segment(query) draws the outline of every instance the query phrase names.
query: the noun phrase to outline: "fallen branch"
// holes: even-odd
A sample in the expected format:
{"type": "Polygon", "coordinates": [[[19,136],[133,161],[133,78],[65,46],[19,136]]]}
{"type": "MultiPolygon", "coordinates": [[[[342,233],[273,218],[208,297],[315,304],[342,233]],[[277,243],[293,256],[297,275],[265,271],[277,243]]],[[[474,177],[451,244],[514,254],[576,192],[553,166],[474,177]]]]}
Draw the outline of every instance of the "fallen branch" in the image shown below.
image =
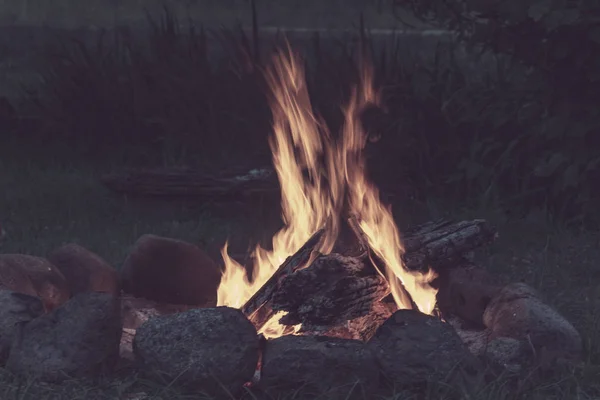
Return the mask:
{"type": "Polygon", "coordinates": [[[275,174],[269,169],[257,169],[249,171],[226,173],[216,176],[189,169],[149,169],[147,170],[131,170],[103,175],[101,181],[110,191],[137,197],[173,198],[214,199],[234,199],[244,196],[267,193],[277,193],[279,189],[275,174]]]}

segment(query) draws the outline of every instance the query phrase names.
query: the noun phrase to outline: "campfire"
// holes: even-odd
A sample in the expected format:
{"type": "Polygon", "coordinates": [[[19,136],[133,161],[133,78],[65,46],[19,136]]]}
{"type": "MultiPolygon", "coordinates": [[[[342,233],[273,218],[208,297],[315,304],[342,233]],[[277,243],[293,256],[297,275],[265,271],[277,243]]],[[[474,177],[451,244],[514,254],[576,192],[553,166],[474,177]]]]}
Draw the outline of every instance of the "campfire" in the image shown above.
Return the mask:
{"type": "MultiPolygon", "coordinates": [[[[281,193],[284,227],[272,237],[272,251],[258,246],[253,253],[252,275],[223,248],[224,272],[200,246],[177,239],[145,234],[136,241],[119,272],[93,252],[74,243],[56,248],[45,258],[22,254],[0,254],[0,266],[5,275],[0,296],[5,324],[0,324],[0,359],[12,373],[54,382],[70,376],[92,377],[114,368],[120,359],[128,359],[139,372],[222,398],[243,395],[244,384],[277,397],[305,390],[310,399],[327,392],[329,398],[367,398],[399,388],[421,391],[432,382],[475,393],[482,384],[508,372],[517,380],[533,371],[552,372],[577,365],[582,359],[582,339],[575,328],[525,283],[506,283],[476,263],[467,253],[495,239],[497,231],[484,220],[428,222],[399,234],[390,209],[384,205],[375,186],[369,181],[363,152],[369,134],[362,123],[372,110],[382,107],[380,94],[373,85],[373,70],[363,57],[359,64],[359,77],[343,110],[343,128],[333,133],[312,109],[301,60],[290,48],[277,54],[265,75],[270,88],[273,129],[270,145],[281,193]]],[[[114,190],[167,198],[177,194],[235,197],[241,190],[247,193],[272,192],[274,175],[259,169],[233,176],[207,177],[194,170],[167,170],[111,175],[102,180],[114,190]]]]}
{"type": "Polygon", "coordinates": [[[436,289],[432,284],[437,275],[424,261],[407,267],[406,249],[393,218],[391,209],[381,202],[378,190],[368,179],[364,151],[368,135],[360,121],[364,111],[381,105],[381,96],[373,82],[373,68],[362,58],[359,66],[360,79],[352,89],[348,102],[343,109],[344,123],[340,135],[333,135],[321,118],[313,111],[301,59],[290,48],[277,54],[266,76],[271,92],[271,108],[273,116],[273,134],[270,140],[273,161],[281,189],[283,228],[272,237],[272,251],[257,246],[252,255],[254,261],[252,277],[248,277],[246,268],[231,258],[226,245],[222,250],[225,270],[218,292],[218,304],[242,309],[246,315],[266,337],[317,330],[322,332],[333,331],[352,321],[371,315],[371,323],[382,320],[397,309],[417,309],[424,314],[434,314],[436,307],[436,289]]]}
{"type": "MultiPolygon", "coordinates": [[[[157,318],[132,318],[129,347],[143,365],[198,384],[198,376],[214,377],[209,359],[223,367],[218,380],[234,391],[245,384],[269,391],[295,390],[301,386],[320,394],[359,383],[364,393],[376,392],[384,381],[407,387],[442,380],[452,387],[476,386],[481,371],[487,380],[508,372],[517,376],[528,370],[554,371],[554,366],[575,365],[582,357],[581,337],[574,327],[525,283],[509,283],[474,262],[472,251],[495,240],[497,230],[482,219],[455,222],[443,220],[431,221],[399,233],[390,208],[381,201],[378,190],[368,179],[364,150],[369,137],[380,132],[367,132],[374,110],[383,108],[381,93],[374,86],[374,70],[364,57],[358,61],[358,78],[343,109],[343,128],[334,133],[313,110],[301,58],[290,49],[279,52],[266,72],[274,128],[270,140],[274,170],[231,171],[216,177],[185,169],[131,171],[104,176],[103,183],[118,193],[156,198],[227,199],[269,194],[280,189],[283,226],[272,238],[272,250],[257,246],[250,257],[254,265],[241,265],[224,244],[221,253],[226,267],[222,273],[199,248],[189,244],[147,235],[139,239],[123,269],[130,294],[173,305],[194,305],[201,308],[157,318]],[[180,265],[170,263],[167,277],[157,274],[157,289],[165,285],[173,275],[187,277],[171,284],[159,299],[154,286],[145,284],[149,270],[163,271],[151,248],[177,253],[180,265]],[[198,359],[183,361],[179,354],[191,354],[198,359]],[[155,346],[158,337],[169,346],[155,346]],[[207,269],[201,274],[196,271],[203,265],[207,269]]],[[[162,315],[169,312],[153,306],[140,307],[130,298],[126,314],[162,315]]],[[[211,379],[203,381],[203,388],[210,387],[211,379]]],[[[350,398],[341,389],[340,398],[350,398]]]]}
{"type": "MultiPolygon", "coordinates": [[[[357,80],[343,109],[342,129],[334,133],[313,110],[301,58],[290,49],[279,52],[266,72],[274,128],[269,141],[275,173],[260,169],[211,178],[192,170],[136,171],[105,177],[104,182],[116,192],[155,197],[234,198],[280,190],[283,228],[272,237],[272,250],[257,246],[250,257],[254,265],[242,265],[228,251],[227,242],[221,252],[226,267],[214,284],[217,307],[202,308],[133,326],[133,352],[148,365],[161,370],[184,371],[194,383],[197,377],[174,355],[175,367],[165,361],[173,354],[198,354],[197,373],[213,376],[204,360],[222,360],[230,369],[218,378],[230,383],[232,390],[246,384],[264,389],[310,386],[318,393],[360,382],[364,390],[378,390],[380,379],[406,386],[464,375],[474,379],[486,365],[488,378],[505,372],[520,373],[531,367],[578,362],[582,354],[581,338],[572,325],[542,300],[538,292],[523,283],[507,283],[473,261],[472,251],[495,240],[497,230],[482,219],[455,222],[443,220],[431,221],[399,233],[390,208],[381,201],[377,188],[368,179],[364,149],[371,134],[366,123],[383,104],[381,95],[374,85],[374,70],[364,57],[359,60],[357,80]],[[174,348],[155,349],[153,338],[162,336],[165,328],[174,348]],[[180,342],[184,336],[191,342],[180,342]]],[[[197,274],[195,269],[206,261],[192,262],[181,264],[182,272],[188,264],[193,271],[185,281],[172,286],[173,299],[184,293],[202,294],[201,285],[209,286],[211,273],[197,274]]],[[[133,271],[137,253],[144,254],[144,248],[176,246],[172,240],[143,236],[123,270],[133,271]]],[[[131,272],[127,279],[138,296],[156,296],[155,292],[140,284],[147,273],[135,280],[131,272]]],[[[202,251],[180,243],[181,251],[205,261],[202,251]]],[[[141,271],[146,271],[155,258],[138,256],[141,271]]]]}

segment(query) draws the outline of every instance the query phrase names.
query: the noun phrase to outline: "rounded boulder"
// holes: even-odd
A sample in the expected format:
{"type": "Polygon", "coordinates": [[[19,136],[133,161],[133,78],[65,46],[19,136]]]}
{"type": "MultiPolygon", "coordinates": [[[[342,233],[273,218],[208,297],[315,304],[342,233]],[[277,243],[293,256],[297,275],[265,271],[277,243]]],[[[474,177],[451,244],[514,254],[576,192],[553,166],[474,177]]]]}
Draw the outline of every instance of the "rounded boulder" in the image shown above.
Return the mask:
{"type": "Polygon", "coordinates": [[[259,341],[255,327],[240,310],[227,307],[192,309],[185,312],[151,318],[138,329],[133,341],[133,350],[136,361],[146,373],[159,375],[175,384],[219,396],[240,393],[244,384],[251,380],[257,366],[259,354],[259,341]]]}
{"type": "Polygon", "coordinates": [[[121,278],[123,291],[136,297],[141,297],[161,303],[195,305],[209,307],[216,305],[217,289],[220,282],[221,272],[216,263],[202,250],[193,244],[178,240],[148,234],[139,238],[125,261],[121,270],[121,278]]]}

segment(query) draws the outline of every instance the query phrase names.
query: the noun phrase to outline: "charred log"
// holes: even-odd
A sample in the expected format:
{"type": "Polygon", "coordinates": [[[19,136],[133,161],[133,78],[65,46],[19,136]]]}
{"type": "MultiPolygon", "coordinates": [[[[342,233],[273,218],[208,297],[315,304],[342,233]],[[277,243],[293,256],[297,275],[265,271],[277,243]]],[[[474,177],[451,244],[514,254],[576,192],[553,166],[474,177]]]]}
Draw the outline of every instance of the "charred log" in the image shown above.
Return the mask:
{"type": "Polygon", "coordinates": [[[327,336],[365,341],[366,342],[374,335],[377,330],[397,309],[395,303],[379,301],[372,304],[371,310],[367,314],[352,320],[342,322],[335,325],[303,325],[298,332],[306,335],[327,336]]]}
{"type": "MultiPolygon", "coordinates": [[[[288,326],[302,324],[304,330],[323,332],[349,329],[340,325],[363,318],[362,324],[372,323],[374,305],[390,292],[387,283],[377,271],[383,271],[384,264],[369,247],[368,242],[356,219],[350,218],[349,223],[357,238],[358,248],[367,250],[359,257],[350,257],[334,254],[318,257],[313,264],[302,270],[320,239],[324,231],[319,231],[294,255],[287,260],[272,277],[243,307],[243,311],[259,330],[278,311],[286,311],[287,315],[280,322],[288,326]]],[[[403,257],[406,269],[426,271],[431,267],[439,271],[462,262],[464,254],[494,239],[496,232],[484,219],[454,223],[447,221],[430,222],[413,229],[404,237],[405,251],[403,257]]]]}
{"type": "Polygon", "coordinates": [[[423,271],[432,268],[436,270],[460,261],[466,253],[491,242],[497,237],[497,231],[483,219],[477,219],[469,221],[453,222],[442,220],[428,223],[417,227],[407,233],[403,240],[405,251],[402,257],[405,268],[412,270],[419,270],[423,271]]]}
{"type": "Polygon", "coordinates": [[[285,262],[281,265],[267,281],[246,303],[242,308],[243,312],[255,326],[259,330],[272,318],[275,313],[273,309],[273,296],[278,290],[283,279],[293,274],[299,269],[305,266],[310,260],[311,256],[319,244],[325,232],[322,228],[314,234],[295,254],[287,258],[285,262]]]}
{"type": "Polygon", "coordinates": [[[285,325],[294,325],[301,324],[306,327],[317,326],[332,326],[367,315],[372,309],[373,303],[379,301],[389,293],[389,287],[385,279],[376,273],[367,258],[357,258],[343,256],[335,253],[317,258],[310,266],[286,277],[282,280],[278,290],[274,293],[272,306],[274,311],[284,311],[288,313],[279,321],[285,325]]]}

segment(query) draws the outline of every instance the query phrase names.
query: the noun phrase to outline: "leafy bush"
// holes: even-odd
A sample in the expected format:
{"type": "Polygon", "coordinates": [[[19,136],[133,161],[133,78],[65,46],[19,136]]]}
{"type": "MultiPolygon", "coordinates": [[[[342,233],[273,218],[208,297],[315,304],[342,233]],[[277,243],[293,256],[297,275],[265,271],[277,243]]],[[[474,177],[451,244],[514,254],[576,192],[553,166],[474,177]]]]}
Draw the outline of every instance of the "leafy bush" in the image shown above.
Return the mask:
{"type": "Polygon", "coordinates": [[[450,180],[465,186],[475,185],[480,190],[496,190],[505,202],[529,206],[541,202],[557,217],[577,222],[587,221],[600,199],[600,191],[595,183],[600,179],[600,36],[600,2],[584,0],[533,0],[498,2],[476,0],[420,1],[397,1],[398,5],[408,6],[421,18],[443,24],[458,33],[459,38],[473,50],[496,57],[522,71],[520,79],[506,75],[506,70],[500,68],[484,87],[476,87],[461,91],[444,106],[452,116],[450,123],[455,126],[470,125],[474,131],[467,145],[468,151],[459,163],[459,169],[450,180]]]}

